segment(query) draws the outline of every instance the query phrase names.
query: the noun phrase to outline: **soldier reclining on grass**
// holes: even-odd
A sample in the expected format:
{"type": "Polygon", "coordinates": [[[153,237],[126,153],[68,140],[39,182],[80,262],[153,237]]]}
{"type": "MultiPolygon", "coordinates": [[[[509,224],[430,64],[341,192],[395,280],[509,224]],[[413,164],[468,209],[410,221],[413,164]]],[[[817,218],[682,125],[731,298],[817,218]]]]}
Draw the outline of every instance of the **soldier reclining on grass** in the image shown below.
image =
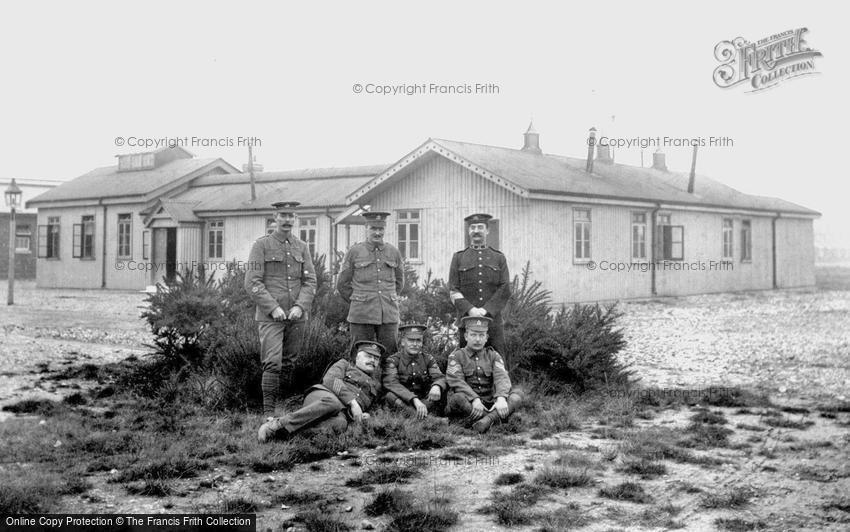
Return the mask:
{"type": "Polygon", "coordinates": [[[384,364],[383,385],[386,392],[384,399],[389,406],[403,408],[421,420],[430,414],[443,415],[445,404],[446,379],[432,355],[423,352],[423,338],[427,326],[419,324],[407,324],[399,327],[400,335],[400,351],[388,357],[384,364]]]}
{"type": "Polygon", "coordinates": [[[258,439],[262,444],[273,439],[287,439],[292,435],[306,428],[328,427],[337,432],[343,432],[348,426],[349,421],[358,423],[370,415],[365,412],[374,404],[381,390],[381,379],[380,360],[385,350],[384,346],[376,342],[368,341],[357,341],[351,351],[356,352],[354,364],[344,358],[333,364],[325,373],[321,384],[313,385],[308,391],[301,408],[278,418],[270,418],[259,428],[258,439]]]}
{"type": "Polygon", "coordinates": [[[458,349],[449,355],[446,375],[451,394],[448,400],[447,415],[457,417],[465,417],[474,422],[472,428],[480,433],[486,432],[494,422],[507,420],[522,402],[522,391],[517,387],[513,387],[500,354],[490,347],[485,347],[490,318],[466,316],[462,319],[465,330],[466,346],[458,349]]]}

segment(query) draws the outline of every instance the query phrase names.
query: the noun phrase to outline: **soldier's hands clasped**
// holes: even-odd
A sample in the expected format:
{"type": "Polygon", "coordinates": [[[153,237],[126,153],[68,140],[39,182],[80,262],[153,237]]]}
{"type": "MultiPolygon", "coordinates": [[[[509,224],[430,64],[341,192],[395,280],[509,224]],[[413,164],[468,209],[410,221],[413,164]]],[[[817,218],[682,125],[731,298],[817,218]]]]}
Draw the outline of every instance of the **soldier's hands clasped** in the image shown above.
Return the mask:
{"type": "Polygon", "coordinates": [[[417,398],[413,398],[413,405],[415,406],[418,420],[424,419],[428,414],[428,410],[426,405],[422,401],[417,398]]]}
{"type": "Polygon", "coordinates": [[[300,306],[296,305],[290,309],[289,315],[289,319],[292,320],[297,320],[301,318],[303,314],[303,312],[300,306]]]}
{"type": "Polygon", "coordinates": [[[428,398],[430,400],[433,402],[438,402],[441,398],[441,389],[440,387],[435,385],[431,387],[428,398]]]}
{"type": "Polygon", "coordinates": [[[271,314],[272,318],[276,321],[283,321],[287,319],[285,311],[280,307],[278,306],[273,310],[271,314]]]}

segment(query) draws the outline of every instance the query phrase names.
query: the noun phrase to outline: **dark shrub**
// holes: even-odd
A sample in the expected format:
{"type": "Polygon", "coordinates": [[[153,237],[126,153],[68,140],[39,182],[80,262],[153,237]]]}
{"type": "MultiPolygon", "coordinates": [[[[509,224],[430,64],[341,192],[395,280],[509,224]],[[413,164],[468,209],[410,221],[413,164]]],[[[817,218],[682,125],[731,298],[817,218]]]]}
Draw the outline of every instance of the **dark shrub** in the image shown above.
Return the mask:
{"type": "Polygon", "coordinates": [[[197,365],[203,357],[203,350],[200,340],[202,333],[221,318],[222,301],[216,288],[214,278],[206,276],[202,270],[190,270],[184,274],[178,273],[174,278],[163,283],[157,283],[157,290],[144,301],[149,305],[141,315],[148,323],[154,336],[154,344],[160,356],[173,366],[197,365]]]}
{"type": "Polygon", "coordinates": [[[514,279],[512,296],[505,313],[506,327],[506,349],[512,353],[514,366],[528,381],[544,375],[559,385],[552,390],[561,392],[566,386],[576,393],[608,387],[628,387],[633,372],[617,359],[617,354],[626,344],[621,330],[615,327],[620,314],[614,306],[604,309],[598,305],[575,305],[569,308],[563,307],[553,315],[549,313],[551,301],[550,292],[542,289],[539,282],[531,282],[530,266],[526,265],[520,277],[514,279]]]}
{"type": "MultiPolygon", "coordinates": [[[[158,290],[147,299],[149,307],[143,314],[155,336],[156,358],[151,362],[140,366],[131,379],[134,387],[145,395],[157,394],[172,401],[178,395],[211,408],[242,408],[259,404],[261,371],[258,332],[254,317],[254,304],[244,287],[245,270],[231,266],[217,282],[207,278],[203,272],[191,272],[165,285],[158,285],[158,290]]],[[[320,381],[325,368],[345,353],[348,343],[347,333],[338,327],[326,328],[327,316],[320,312],[307,322],[295,370],[295,382],[303,388],[320,381]]],[[[317,273],[317,296],[314,301],[314,308],[321,308],[321,302],[333,300],[330,276],[326,269],[324,255],[313,258],[317,273]]]]}

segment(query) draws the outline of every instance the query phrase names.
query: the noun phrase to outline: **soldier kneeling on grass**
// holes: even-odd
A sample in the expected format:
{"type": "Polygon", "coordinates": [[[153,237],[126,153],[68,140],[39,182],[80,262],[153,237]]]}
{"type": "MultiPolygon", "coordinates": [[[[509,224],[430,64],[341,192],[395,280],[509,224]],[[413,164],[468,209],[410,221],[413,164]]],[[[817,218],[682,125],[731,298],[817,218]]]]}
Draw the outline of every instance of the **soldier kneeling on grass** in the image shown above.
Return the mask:
{"type": "Polygon", "coordinates": [[[464,417],[473,422],[472,428],[480,433],[487,432],[494,422],[506,421],[522,402],[522,391],[517,387],[513,387],[500,354],[490,347],[484,347],[488,337],[487,333],[491,318],[464,316],[463,321],[465,332],[466,346],[456,350],[449,356],[446,374],[451,393],[448,399],[447,414],[454,417],[464,417]]]}
{"type": "Polygon", "coordinates": [[[262,444],[273,439],[286,439],[297,432],[307,428],[330,428],[337,432],[343,432],[350,422],[358,423],[370,416],[366,411],[374,404],[381,390],[381,376],[380,361],[385,351],[384,345],[371,341],[359,341],[354,344],[352,351],[356,355],[353,363],[345,358],[334,363],[325,373],[321,384],[317,384],[308,389],[301,408],[278,418],[270,418],[259,428],[258,439],[262,444]]]}
{"type": "Polygon", "coordinates": [[[403,408],[421,420],[430,414],[442,415],[445,405],[446,379],[433,356],[423,351],[426,326],[419,324],[407,324],[399,327],[400,335],[400,351],[387,358],[384,364],[383,377],[383,385],[386,393],[384,400],[390,406],[403,408]]]}

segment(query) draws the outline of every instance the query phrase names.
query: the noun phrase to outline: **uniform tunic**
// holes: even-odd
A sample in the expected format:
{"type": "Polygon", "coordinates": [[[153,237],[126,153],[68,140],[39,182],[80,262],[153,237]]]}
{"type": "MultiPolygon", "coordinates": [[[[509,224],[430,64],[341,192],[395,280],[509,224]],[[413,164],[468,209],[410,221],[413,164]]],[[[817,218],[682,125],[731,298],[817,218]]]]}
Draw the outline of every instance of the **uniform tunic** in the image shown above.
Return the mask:
{"type": "Polygon", "coordinates": [[[337,283],[337,290],[344,301],[350,305],[348,320],[351,323],[378,325],[399,323],[398,295],[404,286],[403,260],[397,248],[387,243],[377,246],[371,243],[363,242],[354,245],[350,248],[343,259],[337,283]]]}
{"type": "MultiPolygon", "coordinates": [[[[381,370],[378,366],[372,376],[357,368],[355,364],[345,359],[341,359],[332,365],[326,372],[323,378],[322,387],[332,392],[344,405],[348,405],[352,399],[356,399],[363,411],[368,410],[373,404],[381,391],[381,370]]],[[[320,386],[315,384],[314,388],[320,386]]]]}
{"type": "MultiPolygon", "coordinates": [[[[450,266],[448,286],[452,302],[461,317],[474,307],[486,309],[487,315],[497,322],[510,296],[510,276],[505,257],[501,252],[490,247],[481,246],[479,250],[471,246],[454,254],[450,266]]],[[[462,324],[458,318],[458,325],[462,324]]]]}
{"type": "Polygon", "coordinates": [[[291,434],[320,422],[327,421],[337,428],[343,428],[348,424],[344,414],[351,400],[356,399],[362,410],[366,411],[374,404],[381,389],[380,381],[381,375],[379,367],[371,377],[344,358],[335,363],[326,371],[321,384],[314,385],[309,389],[302,408],[287,414],[277,421],[291,434]]]}
{"type": "Polygon", "coordinates": [[[303,311],[301,320],[305,319],[307,313],[311,307],[317,284],[316,274],[307,244],[290,233],[286,238],[274,233],[255,240],[249,256],[249,265],[245,277],[245,286],[256,306],[255,321],[274,321],[271,315],[272,311],[279,306],[288,314],[293,305],[298,305],[303,311]]]}
{"type": "Polygon", "coordinates": [[[447,385],[445,376],[440,370],[434,357],[423,352],[415,356],[403,352],[399,352],[388,357],[385,363],[383,377],[383,386],[386,392],[394,394],[406,403],[410,403],[414,397],[423,399],[427,397],[432,387],[436,385],[442,390],[444,397],[447,385]]]}
{"type": "Polygon", "coordinates": [[[508,398],[511,392],[511,382],[501,356],[494,349],[486,347],[480,351],[474,353],[468,346],[456,350],[449,356],[446,374],[448,384],[454,394],[459,394],[470,402],[477,398],[486,403],[492,402],[498,397],[508,398]]]}

